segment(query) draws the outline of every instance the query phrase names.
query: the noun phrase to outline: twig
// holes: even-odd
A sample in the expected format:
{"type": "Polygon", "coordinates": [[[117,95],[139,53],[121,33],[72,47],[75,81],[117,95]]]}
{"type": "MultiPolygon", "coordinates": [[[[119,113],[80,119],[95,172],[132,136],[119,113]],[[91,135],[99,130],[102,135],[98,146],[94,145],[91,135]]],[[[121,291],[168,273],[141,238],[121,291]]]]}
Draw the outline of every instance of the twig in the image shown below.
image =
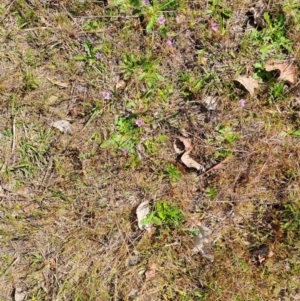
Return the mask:
{"type": "Polygon", "coordinates": [[[215,170],[219,168],[226,162],[229,160],[230,156],[227,157],[223,160],[217,164],[207,170],[203,173],[200,175],[203,175],[213,170],[215,170]]]}
{"type": "Polygon", "coordinates": [[[12,141],[12,146],[11,151],[12,155],[13,155],[15,148],[16,133],[15,126],[15,116],[13,116],[12,127],[12,132],[13,136],[12,141]]]}

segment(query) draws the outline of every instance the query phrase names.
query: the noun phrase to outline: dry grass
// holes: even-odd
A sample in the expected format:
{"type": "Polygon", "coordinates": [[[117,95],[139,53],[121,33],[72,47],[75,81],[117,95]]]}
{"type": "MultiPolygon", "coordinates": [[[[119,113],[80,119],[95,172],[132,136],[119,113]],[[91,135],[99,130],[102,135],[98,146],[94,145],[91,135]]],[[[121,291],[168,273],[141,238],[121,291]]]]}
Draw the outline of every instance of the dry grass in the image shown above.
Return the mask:
{"type": "Polygon", "coordinates": [[[254,97],[232,81],[239,74],[252,76],[256,71],[253,65],[271,58],[288,60],[299,68],[299,4],[295,1],[282,1],[270,4],[267,10],[272,22],[283,12],[286,20],[284,24],[287,49],[280,45],[274,31],[272,47],[264,54],[259,47],[271,44],[267,41],[262,42],[260,34],[271,35],[270,28],[243,30],[245,14],[251,5],[245,1],[215,1],[216,5],[205,1],[171,1],[160,13],[158,5],[167,1],[160,1],[134,8],[136,1],[54,1],[17,0],[0,3],[0,115],[0,239],[0,300],[79,300],[237,300],[299,300],[300,202],[299,172],[300,146],[298,133],[300,101],[299,80],[276,94],[277,81],[264,77],[254,97]],[[180,227],[158,227],[152,236],[138,229],[135,210],[142,201],[163,201],[175,205],[185,216],[180,227]],[[193,157],[207,169],[229,157],[218,169],[202,174],[184,167],[173,151],[173,137],[185,134],[194,144],[193,157]],[[198,221],[206,225],[213,231],[209,252],[215,256],[211,263],[199,254],[192,254],[194,226],[198,221]],[[65,134],[51,127],[51,123],[60,119],[71,122],[71,131],[65,134]],[[202,101],[209,95],[218,97],[217,109],[209,112],[202,101]],[[166,19],[165,27],[155,22],[150,31],[152,8],[166,19]],[[146,279],[146,272],[154,262],[156,266],[155,277],[146,279]],[[245,107],[241,107],[237,101],[245,98],[245,107]],[[141,127],[135,126],[136,119],[144,122],[141,127]],[[214,22],[219,26],[215,33],[211,27],[214,22]],[[103,97],[103,92],[110,92],[108,101],[103,97]],[[102,56],[95,58],[97,52],[102,56]]]}

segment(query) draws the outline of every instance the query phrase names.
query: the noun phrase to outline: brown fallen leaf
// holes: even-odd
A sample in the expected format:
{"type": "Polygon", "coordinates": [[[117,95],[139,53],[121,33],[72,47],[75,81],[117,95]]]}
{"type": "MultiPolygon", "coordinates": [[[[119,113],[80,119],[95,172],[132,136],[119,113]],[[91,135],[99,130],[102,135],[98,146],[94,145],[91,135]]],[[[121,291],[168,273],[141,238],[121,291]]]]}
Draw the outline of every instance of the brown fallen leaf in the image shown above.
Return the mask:
{"type": "Polygon", "coordinates": [[[27,291],[23,289],[23,286],[16,286],[14,292],[14,300],[17,301],[22,301],[26,298],[27,292],[27,291]]]}
{"type": "Polygon", "coordinates": [[[176,138],[173,144],[174,149],[176,153],[177,154],[181,154],[186,151],[190,150],[192,147],[190,140],[186,138],[182,137],[176,137],[176,138]]]}
{"type": "Polygon", "coordinates": [[[155,276],[156,269],[156,265],[157,264],[153,263],[149,266],[148,267],[148,268],[145,273],[146,280],[151,279],[149,278],[154,278],[155,276]]]}
{"type": "Polygon", "coordinates": [[[259,87],[258,82],[258,81],[250,77],[243,76],[239,76],[233,80],[238,82],[253,96],[255,93],[254,89],[259,87]]]}
{"type": "Polygon", "coordinates": [[[278,70],[280,71],[280,75],[278,78],[278,80],[282,80],[291,84],[295,84],[297,79],[297,73],[296,69],[292,64],[292,63],[285,61],[271,60],[269,60],[265,62],[264,66],[266,70],[266,71],[270,72],[271,71],[278,70]]]}
{"type": "Polygon", "coordinates": [[[173,144],[174,149],[177,154],[183,154],[181,157],[181,161],[189,168],[194,168],[198,170],[204,170],[204,167],[189,156],[193,148],[191,143],[189,139],[182,137],[177,137],[173,144]]]}
{"type": "Polygon", "coordinates": [[[66,88],[70,85],[68,83],[62,82],[54,79],[50,77],[46,77],[48,81],[49,81],[55,85],[65,88],[66,88]]]}
{"type": "Polygon", "coordinates": [[[146,218],[150,211],[149,207],[149,203],[148,201],[144,201],[137,207],[136,211],[138,222],[138,227],[142,230],[146,229],[149,233],[151,230],[151,224],[142,224],[142,220],[146,218]]]}
{"type": "Polygon", "coordinates": [[[195,235],[194,247],[192,250],[193,253],[197,253],[200,251],[203,256],[213,262],[214,258],[207,250],[204,244],[209,244],[211,240],[210,237],[211,233],[212,233],[210,229],[205,226],[201,224],[197,224],[198,229],[199,233],[196,237],[195,235]]]}
{"type": "Polygon", "coordinates": [[[218,105],[218,98],[214,96],[206,96],[204,100],[203,99],[203,103],[206,109],[210,111],[216,110],[218,105]]]}
{"type": "Polygon", "coordinates": [[[194,168],[198,170],[198,171],[201,170],[203,171],[204,170],[203,166],[191,158],[190,155],[191,150],[187,151],[181,156],[181,161],[189,168],[194,168]]]}
{"type": "Polygon", "coordinates": [[[122,80],[120,82],[119,80],[116,84],[116,90],[122,89],[126,86],[126,82],[122,80]]]}
{"type": "Polygon", "coordinates": [[[71,130],[71,124],[66,120],[58,120],[56,121],[51,123],[50,126],[51,126],[58,129],[60,132],[65,133],[66,133],[71,130]]]}

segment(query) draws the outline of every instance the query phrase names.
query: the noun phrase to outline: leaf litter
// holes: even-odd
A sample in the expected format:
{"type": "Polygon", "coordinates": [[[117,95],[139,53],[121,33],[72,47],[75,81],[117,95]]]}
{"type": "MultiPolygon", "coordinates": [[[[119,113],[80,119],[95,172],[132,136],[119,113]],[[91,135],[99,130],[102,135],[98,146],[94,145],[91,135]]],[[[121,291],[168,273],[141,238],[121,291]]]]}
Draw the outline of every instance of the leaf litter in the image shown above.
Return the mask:
{"type": "Polygon", "coordinates": [[[153,264],[149,265],[145,273],[146,280],[150,279],[155,277],[156,269],[156,263],[151,263],[153,264]]]}
{"type": "Polygon", "coordinates": [[[71,124],[66,120],[58,120],[56,121],[51,123],[50,125],[55,128],[59,130],[60,132],[65,133],[69,132],[71,129],[71,124]]]}
{"type": "Polygon", "coordinates": [[[182,137],[177,137],[174,142],[173,145],[175,152],[175,153],[179,155],[182,154],[181,159],[182,162],[189,168],[194,168],[199,171],[204,171],[204,167],[200,164],[190,157],[190,154],[193,149],[192,145],[189,139],[182,137]]]}
{"type": "Polygon", "coordinates": [[[258,82],[257,80],[250,77],[244,76],[238,76],[238,77],[234,79],[234,81],[239,82],[250,94],[252,97],[255,93],[255,89],[259,87],[258,82]]]}
{"type": "Polygon", "coordinates": [[[199,231],[199,233],[195,238],[194,243],[195,245],[193,249],[192,250],[193,253],[196,253],[201,252],[202,256],[212,261],[214,260],[214,257],[210,254],[209,253],[205,246],[205,244],[209,244],[211,241],[210,236],[212,232],[209,228],[201,224],[197,224],[197,227],[199,231]]]}
{"type": "Polygon", "coordinates": [[[280,71],[280,76],[279,74],[278,80],[282,80],[290,84],[295,84],[297,80],[297,72],[295,67],[291,63],[287,61],[283,61],[275,60],[272,59],[265,62],[264,66],[267,72],[278,70],[280,71]]]}
{"type": "Polygon", "coordinates": [[[151,230],[151,224],[143,224],[142,221],[143,220],[146,218],[150,211],[149,207],[149,203],[148,201],[144,201],[137,207],[136,212],[138,221],[138,225],[139,229],[143,230],[146,229],[149,233],[151,230]]]}

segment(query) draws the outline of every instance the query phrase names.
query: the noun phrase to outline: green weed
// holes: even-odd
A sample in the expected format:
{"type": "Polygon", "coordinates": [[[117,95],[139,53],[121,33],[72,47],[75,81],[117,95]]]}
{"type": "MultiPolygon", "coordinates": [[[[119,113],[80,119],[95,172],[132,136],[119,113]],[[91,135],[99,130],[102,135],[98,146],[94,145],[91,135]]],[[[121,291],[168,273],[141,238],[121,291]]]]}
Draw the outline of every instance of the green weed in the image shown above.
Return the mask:
{"type": "Polygon", "coordinates": [[[167,177],[171,182],[174,182],[181,178],[181,172],[172,164],[170,163],[166,165],[164,173],[166,178],[167,177]]]}
{"type": "Polygon", "coordinates": [[[205,189],[205,195],[207,198],[214,199],[216,197],[217,193],[217,189],[208,187],[205,189]]]}
{"type": "Polygon", "coordinates": [[[85,55],[79,54],[74,57],[75,60],[80,61],[84,61],[90,66],[96,63],[98,63],[99,66],[101,64],[98,62],[101,56],[101,49],[98,47],[92,47],[92,46],[89,42],[85,42],[83,45],[84,51],[85,51],[85,55]]]}
{"type": "Polygon", "coordinates": [[[272,22],[268,13],[264,13],[264,18],[266,22],[266,28],[260,31],[258,30],[252,30],[250,33],[250,39],[254,45],[259,46],[259,50],[261,54],[261,58],[263,59],[272,53],[279,54],[281,53],[282,49],[284,49],[290,52],[292,51],[291,46],[291,41],[286,37],[287,29],[285,23],[285,18],[283,14],[279,13],[276,18],[272,22]]]}
{"type": "Polygon", "coordinates": [[[220,125],[219,125],[214,129],[220,134],[219,137],[216,139],[223,141],[228,142],[226,143],[233,144],[236,140],[240,139],[241,135],[233,132],[232,126],[226,126],[224,127],[220,125]]]}
{"type": "Polygon", "coordinates": [[[127,117],[120,117],[116,118],[114,122],[117,133],[112,134],[108,139],[101,144],[102,149],[108,147],[112,148],[116,151],[121,150],[129,154],[134,154],[134,150],[135,146],[139,143],[138,136],[139,131],[140,133],[140,128],[135,125],[135,116],[131,116],[127,117]]]}
{"type": "Polygon", "coordinates": [[[142,224],[147,224],[151,223],[156,226],[174,227],[178,227],[183,219],[184,217],[180,210],[173,206],[174,205],[170,205],[165,201],[158,201],[154,203],[154,208],[153,206],[152,210],[142,222],[142,224]]]}

